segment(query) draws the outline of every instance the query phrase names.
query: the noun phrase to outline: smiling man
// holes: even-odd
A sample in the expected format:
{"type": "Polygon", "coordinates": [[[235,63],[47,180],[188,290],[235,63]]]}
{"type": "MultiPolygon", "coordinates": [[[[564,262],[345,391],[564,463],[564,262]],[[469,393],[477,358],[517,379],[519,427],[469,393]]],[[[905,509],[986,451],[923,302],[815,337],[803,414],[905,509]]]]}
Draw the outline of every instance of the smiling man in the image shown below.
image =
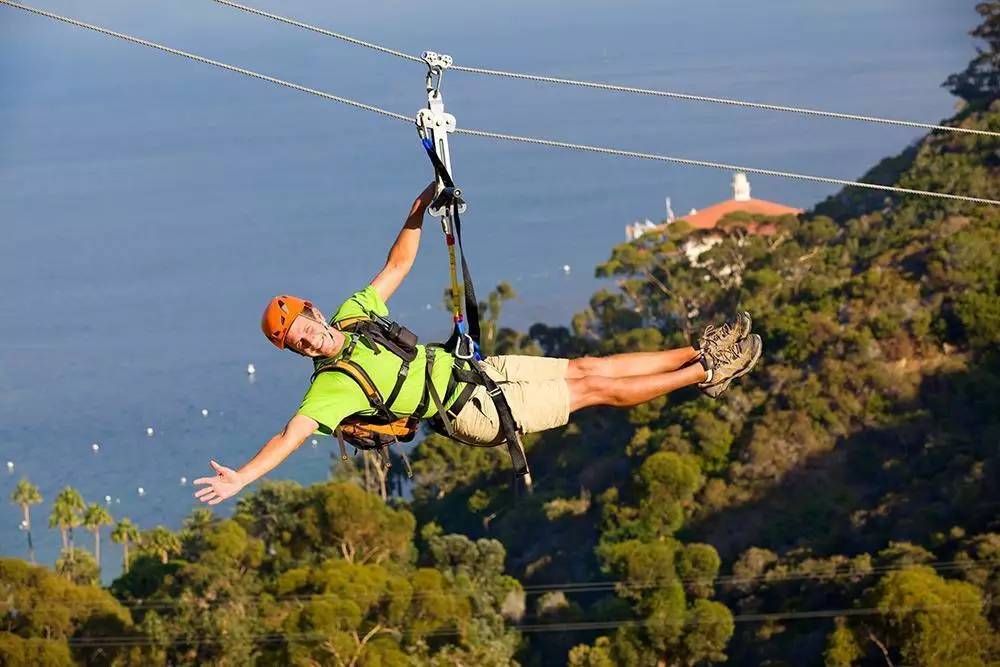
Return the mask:
{"type": "MultiPolygon", "coordinates": [[[[196,479],[196,497],[209,505],[219,504],[276,467],[316,431],[329,434],[348,426],[397,417],[412,425],[428,419],[439,428],[444,424],[456,439],[481,446],[503,442],[500,413],[488,387],[476,382],[466,362],[438,346],[411,345],[392,338],[387,302],[408,274],[417,255],[425,212],[436,191],[433,182],[416,198],[383,267],[367,287],[349,297],[328,320],[310,301],[287,295],[272,298],[262,317],[262,331],[275,346],[313,359],[316,373],[294,417],[237,471],[211,460],[214,476],[196,479]],[[374,335],[344,324],[357,321],[382,323],[374,335]]],[[[501,390],[519,433],[537,432],[565,425],[573,411],[593,406],[632,407],[686,386],[697,385],[712,398],[720,396],[734,379],[749,372],[762,354],[761,338],[750,332],[750,314],[742,313],[732,322],[706,329],[698,348],[688,347],[669,350],[572,359],[507,355],[487,357],[481,368],[501,390]]]]}

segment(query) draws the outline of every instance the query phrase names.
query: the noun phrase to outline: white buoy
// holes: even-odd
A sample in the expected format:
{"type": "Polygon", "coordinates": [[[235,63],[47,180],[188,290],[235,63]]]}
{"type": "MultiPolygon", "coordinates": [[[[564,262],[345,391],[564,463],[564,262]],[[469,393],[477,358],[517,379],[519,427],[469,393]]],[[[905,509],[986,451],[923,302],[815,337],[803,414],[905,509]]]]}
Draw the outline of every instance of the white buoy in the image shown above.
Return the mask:
{"type": "Polygon", "coordinates": [[[202,409],[201,412],[201,413],[203,417],[207,417],[209,413],[210,412],[206,409],[202,409]]]}
{"type": "Polygon", "coordinates": [[[566,264],[567,265],[563,265],[563,272],[567,274],[571,273],[571,269],[570,265],[566,264]]]}
{"type": "Polygon", "coordinates": [[[425,307],[426,310],[430,310],[432,309],[432,305],[428,303],[425,307]]]}
{"type": "Polygon", "coordinates": [[[6,467],[8,471],[9,472],[13,472],[14,468],[14,464],[11,460],[6,462],[6,467]]]}
{"type": "Polygon", "coordinates": [[[141,486],[137,488],[137,492],[139,496],[143,496],[145,495],[145,491],[143,487],[141,487],[141,486]]]}
{"type": "Polygon", "coordinates": [[[187,483],[187,479],[185,476],[181,476],[183,477],[180,477],[180,483],[181,485],[185,485],[187,483]]]}
{"type": "Polygon", "coordinates": [[[153,427],[147,427],[146,432],[147,436],[153,437],[152,436],[154,435],[154,431],[153,427]]]}
{"type": "Polygon", "coordinates": [[[255,374],[256,370],[254,364],[250,362],[247,366],[247,372],[250,376],[251,375],[255,374]]]}
{"type": "Polygon", "coordinates": [[[96,453],[99,451],[100,447],[98,443],[92,443],[91,448],[94,453],[96,453]]]}
{"type": "Polygon", "coordinates": [[[110,504],[112,501],[112,497],[109,495],[105,495],[104,499],[106,503],[106,504],[110,504]]]}
{"type": "Polygon", "coordinates": [[[115,499],[115,503],[118,504],[120,504],[120,498],[116,497],[115,499]]]}

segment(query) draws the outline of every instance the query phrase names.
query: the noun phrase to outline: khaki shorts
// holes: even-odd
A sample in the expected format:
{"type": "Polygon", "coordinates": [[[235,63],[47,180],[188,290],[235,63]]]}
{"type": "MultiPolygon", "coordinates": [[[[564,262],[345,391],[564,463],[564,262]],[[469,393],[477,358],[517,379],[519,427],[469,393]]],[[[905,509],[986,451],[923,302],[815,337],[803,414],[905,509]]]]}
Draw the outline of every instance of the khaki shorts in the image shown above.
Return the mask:
{"type": "MultiPolygon", "coordinates": [[[[569,419],[570,393],[565,379],[568,359],[513,355],[487,357],[482,364],[486,372],[500,387],[509,404],[515,421],[523,433],[533,433],[565,425],[569,419]]],[[[453,423],[456,434],[461,439],[488,444],[498,439],[500,430],[496,408],[485,387],[477,386],[453,423]]]]}

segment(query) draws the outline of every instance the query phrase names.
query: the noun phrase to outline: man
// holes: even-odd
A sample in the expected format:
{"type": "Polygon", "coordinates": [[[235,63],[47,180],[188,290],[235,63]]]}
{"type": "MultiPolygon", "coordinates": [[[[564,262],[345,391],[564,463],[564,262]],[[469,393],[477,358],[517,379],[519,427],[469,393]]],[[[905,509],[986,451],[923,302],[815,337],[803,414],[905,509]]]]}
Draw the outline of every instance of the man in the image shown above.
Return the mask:
{"type": "MultiPolygon", "coordinates": [[[[436,193],[433,182],[417,197],[383,267],[370,285],[344,302],[329,321],[308,301],[289,296],[275,297],[268,306],[261,324],[265,334],[274,345],[311,358],[334,359],[347,355],[365,370],[383,398],[392,395],[391,412],[425,419],[437,415],[436,405],[426,402],[428,376],[450,417],[456,437],[471,442],[489,444],[501,438],[497,409],[484,387],[451,381],[456,359],[442,349],[434,350],[433,363],[427,364],[427,347],[417,346],[416,356],[405,369],[401,358],[374,344],[359,344],[355,334],[342,332],[332,324],[357,316],[388,316],[386,303],[406,277],[417,255],[425,211],[436,193]]],[[[600,358],[565,359],[509,355],[486,358],[483,365],[488,375],[501,387],[519,429],[526,434],[565,425],[571,413],[590,406],[632,407],[686,386],[698,384],[704,393],[717,398],[734,379],[748,373],[761,356],[761,338],[750,332],[750,316],[743,312],[734,322],[707,328],[698,348],[688,347],[656,352],[627,353],[600,358]]],[[[275,468],[314,432],[332,433],[344,420],[358,414],[372,414],[369,399],[356,381],[342,372],[327,372],[316,375],[298,410],[282,431],[275,435],[238,471],[210,461],[217,475],[194,480],[201,488],[194,495],[207,504],[216,505],[275,468]]]]}

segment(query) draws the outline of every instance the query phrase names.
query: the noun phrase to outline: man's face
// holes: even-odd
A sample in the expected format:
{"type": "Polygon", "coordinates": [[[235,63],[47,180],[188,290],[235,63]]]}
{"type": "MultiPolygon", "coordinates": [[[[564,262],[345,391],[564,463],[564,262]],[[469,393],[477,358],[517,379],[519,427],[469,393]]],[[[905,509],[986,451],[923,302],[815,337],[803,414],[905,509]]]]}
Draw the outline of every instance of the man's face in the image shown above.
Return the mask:
{"type": "Polygon", "coordinates": [[[340,337],[338,333],[326,325],[320,313],[318,319],[313,319],[314,315],[306,311],[296,318],[291,325],[285,340],[286,347],[310,357],[332,356],[340,346],[340,337]]]}

